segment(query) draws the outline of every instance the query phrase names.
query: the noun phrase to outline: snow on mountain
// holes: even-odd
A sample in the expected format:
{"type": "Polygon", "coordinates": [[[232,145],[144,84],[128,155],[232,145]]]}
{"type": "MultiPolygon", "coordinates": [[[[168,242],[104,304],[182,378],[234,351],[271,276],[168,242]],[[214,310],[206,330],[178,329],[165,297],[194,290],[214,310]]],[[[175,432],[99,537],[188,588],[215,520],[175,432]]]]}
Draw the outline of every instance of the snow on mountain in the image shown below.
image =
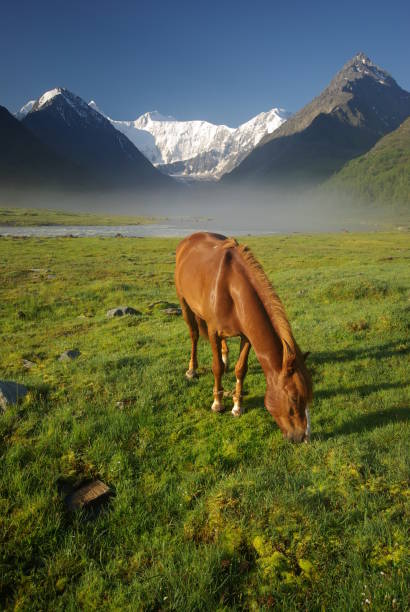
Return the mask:
{"type": "MultiPolygon", "coordinates": [[[[133,121],[119,121],[106,116],[115,128],[127,136],[144,155],[158,168],[176,178],[199,180],[216,180],[239,164],[252,149],[256,147],[262,138],[276,129],[291,115],[282,109],[275,108],[269,111],[261,113],[237,128],[232,128],[225,125],[216,125],[202,120],[180,121],[170,116],[161,115],[158,111],[148,112],[133,121]]],[[[91,101],[89,106],[102,114],[95,102],[91,101]]]]}
{"type": "Polygon", "coordinates": [[[30,113],[34,112],[47,107],[52,104],[58,109],[63,119],[68,123],[71,121],[66,111],[68,106],[79,118],[93,122],[94,121],[100,123],[104,121],[102,112],[96,110],[88,104],[81,98],[65,88],[58,87],[46,92],[36,100],[31,109],[30,113]]]}
{"type": "Polygon", "coordinates": [[[21,121],[32,109],[36,101],[37,100],[30,100],[18,111],[15,113],[15,117],[19,120],[21,121]]]}
{"type": "Polygon", "coordinates": [[[30,113],[54,104],[60,109],[61,116],[67,123],[71,120],[66,110],[68,105],[78,115],[87,121],[108,119],[113,127],[126,136],[150,162],[164,173],[180,179],[201,180],[217,180],[224,174],[232,170],[260,143],[261,139],[270,134],[286,121],[291,114],[282,109],[275,108],[259,114],[237,128],[232,128],[225,125],[216,125],[203,120],[180,121],[171,116],[165,116],[156,111],[146,113],[135,120],[121,121],[110,118],[101,111],[93,99],[88,105],[80,98],[64,88],[56,88],[44,93],[38,100],[29,102],[15,115],[21,121],[30,113]]]}

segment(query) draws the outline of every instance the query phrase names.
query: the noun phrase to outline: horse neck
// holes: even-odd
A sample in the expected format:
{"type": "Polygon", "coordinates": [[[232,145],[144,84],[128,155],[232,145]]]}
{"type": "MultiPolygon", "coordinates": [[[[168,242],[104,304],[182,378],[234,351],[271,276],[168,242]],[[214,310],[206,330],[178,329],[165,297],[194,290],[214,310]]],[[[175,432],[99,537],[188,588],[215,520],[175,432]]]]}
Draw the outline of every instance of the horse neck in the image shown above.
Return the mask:
{"type": "Polygon", "coordinates": [[[252,300],[248,301],[248,305],[243,314],[241,325],[244,333],[250,342],[255,352],[257,358],[264,372],[268,384],[275,384],[282,369],[283,349],[282,343],[275,330],[261,301],[254,296],[252,300]]]}

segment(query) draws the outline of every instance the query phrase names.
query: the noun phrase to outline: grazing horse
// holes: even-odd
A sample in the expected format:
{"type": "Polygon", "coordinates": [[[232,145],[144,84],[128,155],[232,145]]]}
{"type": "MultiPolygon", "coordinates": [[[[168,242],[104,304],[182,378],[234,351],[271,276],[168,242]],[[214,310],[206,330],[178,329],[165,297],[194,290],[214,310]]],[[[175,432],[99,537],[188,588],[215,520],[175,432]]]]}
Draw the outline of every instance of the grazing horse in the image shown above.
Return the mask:
{"type": "Polygon", "coordinates": [[[294,441],[308,441],[310,436],[308,405],[312,398],[312,381],[305,364],[305,358],[295,341],[282,304],[258,262],[247,247],[239,245],[236,240],[214,233],[198,232],[184,239],[177,247],[176,258],[175,283],[184,318],[189,328],[192,344],[189,366],[186,376],[191,379],[197,374],[197,345],[199,333],[210,340],[213,357],[212,368],[214,376],[213,402],[212,411],[222,412],[224,408],[222,403],[223,391],[221,380],[227,365],[227,349],[226,338],[239,336],[241,340],[239,358],[235,366],[236,384],[232,414],[239,417],[242,413],[242,392],[249,352],[252,345],[266,377],[265,407],[276,421],[285,438],[294,441]]]}

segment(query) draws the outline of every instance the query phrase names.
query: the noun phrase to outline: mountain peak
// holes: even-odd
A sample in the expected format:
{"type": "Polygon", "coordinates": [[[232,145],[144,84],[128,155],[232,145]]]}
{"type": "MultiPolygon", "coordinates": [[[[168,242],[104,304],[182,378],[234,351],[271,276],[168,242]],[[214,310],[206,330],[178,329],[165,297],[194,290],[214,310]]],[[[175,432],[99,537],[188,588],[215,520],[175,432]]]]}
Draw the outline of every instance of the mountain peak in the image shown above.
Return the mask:
{"type": "Polygon", "coordinates": [[[39,97],[35,104],[37,110],[45,105],[51,100],[57,96],[63,94],[63,92],[65,92],[69,93],[68,91],[63,88],[58,87],[51,90],[47,91],[39,97]]]}
{"type": "Polygon", "coordinates": [[[351,61],[357,63],[359,63],[373,65],[373,63],[371,59],[363,52],[359,52],[353,57],[351,61]]]}
{"type": "Polygon", "coordinates": [[[80,97],[63,87],[57,87],[42,94],[35,102],[29,112],[30,115],[36,112],[51,108],[63,117],[65,121],[70,121],[68,117],[73,113],[85,120],[96,120],[100,122],[106,121],[104,116],[95,104],[90,106],[80,97]]]}
{"type": "Polygon", "coordinates": [[[156,110],[145,113],[146,117],[153,121],[158,121],[162,122],[167,121],[176,121],[176,119],[172,116],[166,116],[162,115],[159,111],[156,110]]]}
{"type": "Polygon", "coordinates": [[[332,82],[334,84],[340,84],[340,81],[354,81],[365,77],[369,77],[377,81],[383,85],[391,85],[395,83],[395,81],[387,71],[377,65],[363,52],[359,52],[343,66],[339,73],[335,77],[332,82]]]}

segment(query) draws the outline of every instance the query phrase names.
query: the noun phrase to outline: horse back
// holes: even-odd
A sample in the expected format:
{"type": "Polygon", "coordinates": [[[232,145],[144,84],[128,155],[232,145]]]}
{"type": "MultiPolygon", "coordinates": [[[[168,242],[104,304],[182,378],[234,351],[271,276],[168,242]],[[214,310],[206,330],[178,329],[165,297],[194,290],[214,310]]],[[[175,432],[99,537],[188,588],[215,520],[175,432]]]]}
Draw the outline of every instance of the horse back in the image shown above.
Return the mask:
{"type": "Polygon", "coordinates": [[[236,245],[235,241],[227,239],[224,235],[200,232],[186,238],[178,245],[176,257],[175,283],[179,298],[184,300],[195,314],[206,321],[208,326],[218,329],[226,328],[227,333],[236,333],[235,327],[235,316],[231,294],[232,270],[234,255],[230,246],[236,245]]]}

